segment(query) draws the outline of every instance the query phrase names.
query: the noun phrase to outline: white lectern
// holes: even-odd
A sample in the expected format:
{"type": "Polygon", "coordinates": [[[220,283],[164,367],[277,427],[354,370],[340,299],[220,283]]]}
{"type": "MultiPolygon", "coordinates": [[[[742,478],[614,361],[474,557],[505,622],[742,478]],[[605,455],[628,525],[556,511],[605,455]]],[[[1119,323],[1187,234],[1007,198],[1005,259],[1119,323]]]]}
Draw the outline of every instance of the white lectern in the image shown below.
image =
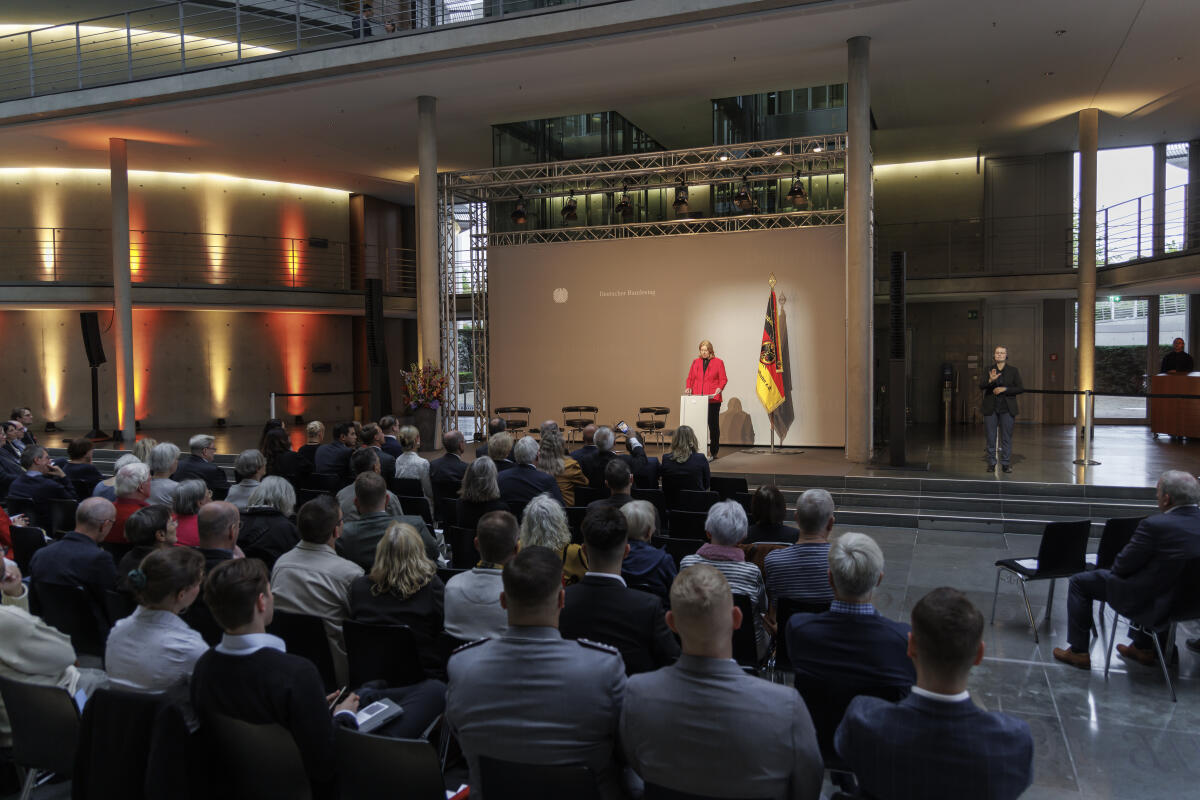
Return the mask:
{"type": "Polygon", "coordinates": [[[680,425],[687,425],[694,431],[698,444],[698,452],[702,455],[706,455],[709,442],[708,417],[709,395],[683,395],[680,399],[681,406],[680,415],[680,425]]]}

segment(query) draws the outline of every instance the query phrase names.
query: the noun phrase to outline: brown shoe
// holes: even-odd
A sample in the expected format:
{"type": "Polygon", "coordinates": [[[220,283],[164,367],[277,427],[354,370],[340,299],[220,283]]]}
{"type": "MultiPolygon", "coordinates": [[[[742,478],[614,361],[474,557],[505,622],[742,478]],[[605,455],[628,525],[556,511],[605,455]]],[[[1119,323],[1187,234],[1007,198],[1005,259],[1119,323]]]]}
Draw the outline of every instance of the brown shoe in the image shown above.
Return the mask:
{"type": "Polygon", "coordinates": [[[1054,658],[1069,665],[1083,669],[1090,669],[1090,657],[1088,653],[1076,653],[1068,648],[1054,648],[1053,653],[1054,658]]]}
{"type": "Polygon", "coordinates": [[[1147,666],[1154,666],[1157,662],[1157,656],[1154,651],[1142,649],[1132,645],[1118,644],[1116,648],[1119,655],[1147,666]]]}

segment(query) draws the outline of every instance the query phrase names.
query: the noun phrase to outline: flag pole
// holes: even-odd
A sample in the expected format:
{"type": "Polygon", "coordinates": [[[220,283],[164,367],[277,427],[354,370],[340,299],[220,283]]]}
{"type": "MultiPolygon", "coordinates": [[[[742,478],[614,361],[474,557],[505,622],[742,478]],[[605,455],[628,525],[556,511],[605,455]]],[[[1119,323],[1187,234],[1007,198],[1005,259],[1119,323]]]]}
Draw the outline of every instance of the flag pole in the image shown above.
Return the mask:
{"type": "MultiPolygon", "coordinates": [[[[770,434],[769,454],[774,454],[775,438],[774,422],[773,417],[773,412],[768,412],[768,422],[770,434]]],[[[775,276],[773,272],[769,274],[768,283],[773,294],[777,281],[775,276]]],[[[775,334],[778,338],[778,333],[776,330],[775,334]]],[[[776,360],[778,362],[778,356],[776,360]]]]}

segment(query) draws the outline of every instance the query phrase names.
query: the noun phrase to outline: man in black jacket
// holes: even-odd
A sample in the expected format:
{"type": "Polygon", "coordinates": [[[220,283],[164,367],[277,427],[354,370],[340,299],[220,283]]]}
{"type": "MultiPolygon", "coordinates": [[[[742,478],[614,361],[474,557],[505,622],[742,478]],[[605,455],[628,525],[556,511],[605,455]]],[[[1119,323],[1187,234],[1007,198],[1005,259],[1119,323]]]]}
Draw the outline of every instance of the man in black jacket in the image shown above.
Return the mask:
{"type": "Polygon", "coordinates": [[[984,417],[987,439],[986,445],[987,471],[994,473],[997,460],[996,446],[997,430],[1000,435],[999,461],[1004,472],[1009,474],[1012,470],[1010,462],[1013,427],[1018,411],[1016,396],[1024,391],[1019,372],[1015,367],[1007,364],[1007,349],[1003,346],[996,346],[994,353],[995,362],[989,370],[987,376],[981,379],[980,387],[983,392],[981,410],[984,417]]]}
{"type": "Polygon", "coordinates": [[[199,434],[189,438],[189,453],[179,459],[177,469],[170,479],[180,482],[192,478],[202,479],[213,492],[229,488],[228,478],[222,468],[213,462],[216,452],[214,436],[199,434]]]}
{"type": "Polygon", "coordinates": [[[674,663],[679,654],[679,646],[666,624],[661,600],[655,595],[629,588],[621,576],[622,562],[629,550],[625,517],[616,507],[608,506],[590,509],[582,525],[589,570],[581,582],[567,588],[564,608],[560,617],[560,630],[564,638],[592,640],[618,648],[624,661],[627,675],[650,671],[674,663]]]}

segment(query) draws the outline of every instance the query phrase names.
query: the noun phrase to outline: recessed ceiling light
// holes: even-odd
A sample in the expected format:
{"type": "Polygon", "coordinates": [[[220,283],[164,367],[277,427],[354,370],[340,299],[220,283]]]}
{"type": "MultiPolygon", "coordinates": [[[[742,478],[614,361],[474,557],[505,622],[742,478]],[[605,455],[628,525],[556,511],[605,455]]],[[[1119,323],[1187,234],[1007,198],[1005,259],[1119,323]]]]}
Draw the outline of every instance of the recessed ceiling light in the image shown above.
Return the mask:
{"type": "Polygon", "coordinates": [[[1044,77],[1051,77],[1055,75],[1055,71],[1046,71],[1042,73],[1043,78],[1044,77]]]}
{"type": "Polygon", "coordinates": [[[1066,29],[1058,29],[1055,31],[1055,35],[1059,37],[1063,36],[1067,33],[1066,29]]]}

